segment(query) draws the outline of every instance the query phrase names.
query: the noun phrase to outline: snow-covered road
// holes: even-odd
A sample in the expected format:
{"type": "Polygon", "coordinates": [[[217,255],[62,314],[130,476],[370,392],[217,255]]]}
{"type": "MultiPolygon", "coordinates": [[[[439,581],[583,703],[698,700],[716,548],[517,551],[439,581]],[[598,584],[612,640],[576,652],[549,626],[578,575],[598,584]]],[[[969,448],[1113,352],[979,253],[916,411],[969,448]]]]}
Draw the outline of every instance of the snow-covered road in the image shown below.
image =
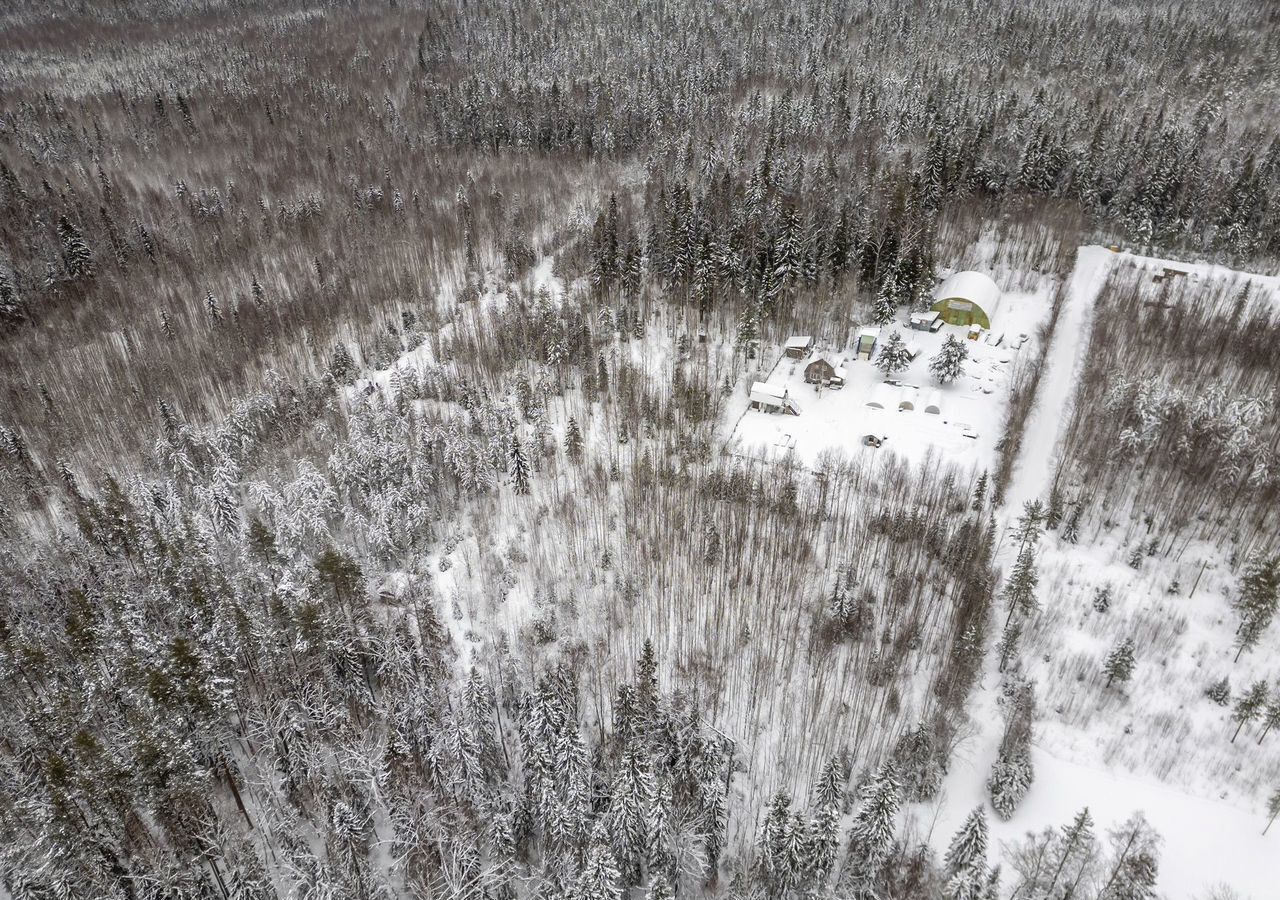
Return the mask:
{"type": "Polygon", "coordinates": [[[1005,493],[1005,508],[1015,517],[1026,501],[1046,496],[1056,467],[1058,442],[1068,423],[1074,388],[1086,356],[1093,305],[1105,282],[1117,254],[1101,246],[1080,247],[1075,268],[1066,288],[1066,295],[1051,343],[1045,355],[1045,363],[1034,404],[1026,424],[1021,450],[1005,493]]]}
{"type": "MultiPolygon", "coordinates": [[[[985,805],[991,828],[994,863],[1002,861],[1001,842],[1014,842],[1029,832],[1066,825],[1080,808],[1089,806],[1099,838],[1140,809],[1163,837],[1157,889],[1169,900],[1201,900],[1215,884],[1231,884],[1243,899],[1280,897],[1280,831],[1261,836],[1265,820],[1260,809],[1252,810],[1183,793],[1175,787],[1054,756],[1047,747],[1033,743],[1034,785],[1012,819],[1003,823],[990,808],[985,783],[999,745],[1002,727],[996,697],[1000,681],[993,652],[988,652],[981,683],[969,706],[973,733],[957,747],[939,799],[930,808],[913,811],[918,827],[929,834],[929,841],[941,854],[967,814],[976,806],[985,805]]],[[[1080,249],[1054,335],[1045,357],[1045,367],[1007,493],[1001,519],[1010,526],[1026,501],[1047,495],[1055,472],[1060,441],[1068,425],[1073,392],[1086,355],[1093,306],[1116,259],[1134,259],[1092,246],[1080,249]]],[[[1007,569],[1013,552],[1005,545],[999,562],[1007,569]]],[[[1005,891],[1012,889],[1014,876],[1005,866],[1005,891]]]]}

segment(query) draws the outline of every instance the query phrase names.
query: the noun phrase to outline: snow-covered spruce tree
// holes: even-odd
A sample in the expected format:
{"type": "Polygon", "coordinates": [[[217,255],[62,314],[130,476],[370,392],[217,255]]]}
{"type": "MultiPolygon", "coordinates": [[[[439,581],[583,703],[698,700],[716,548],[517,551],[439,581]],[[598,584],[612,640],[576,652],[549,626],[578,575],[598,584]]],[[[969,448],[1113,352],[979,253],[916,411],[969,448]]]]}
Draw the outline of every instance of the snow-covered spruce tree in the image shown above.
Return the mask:
{"type": "Polygon", "coordinates": [[[885,326],[895,319],[897,312],[897,302],[894,292],[894,286],[888,277],[881,286],[872,309],[872,320],[876,325],[885,326]]]}
{"type": "Polygon", "coordinates": [[[508,461],[514,492],[518,495],[526,495],[530,493],[530,466],[526,455],[517,435],[512,433],[509,440],[508,461]]]}
{"type": "Polygon", "coordinates": [[[1107,678],[1106,687],[1110,687],[1114,683],[1126,683],[1132,675],[1135,663],[1135,647],[1133,639],[1129,637],[1125,637],[1116,643],[1106,656],[1103,666],[1103,673],[1107,678]]]}
{"type": "Polygon", "coordinates": [[[920,723],[901,737],[895,746],[893,760],[899,772],[905,799],[911,802],[920,802],[933,799],[941,785],[942,773],[939,757],[940,749],[937,745],[932,727],[924,723],[920,723]]]}
{"type": "Polygon", "coordinates": [[[1112,600],[1112,589],[1111,585],[1107,584],[1095,590],[1094,596],[1091,605],[1094,611],[1101,613],[1105,613],[1109,610],[1112,600]]]}
{"type": "Polygon", "coordinates": [[[1027,543],[1020,551],[1010,574],[1003,588],[1003,598],[1009,610],[1006,620],[1006,627],[1012,620],[1014,613],[1018,612],[1025,616],[1036,610],[1038,605],[1035,595],[1039,580],[1036,563],[1035,546],[1027,543]]]}
{"type": "Polygon", "coordinates": [[[1034,772],[1027,746],[1019,746],[1007,752],[1001,751],[992,767],[987,784],[993,807],[998,815],[1003,819],[1010,819],[1033,782],[1034,772]]]}
{"type": "Polygon", "coordinates": [[[977,806],[966,818],[961,827],[953,837],[944,856],[944,872],[949,878],[976,865],[985,868],[986,855],[988,842],[988,824],[983,806],[977,806]]]}
{"type": "Polygon", "coordinates": [[[358,370],[355,362],[344,343],[339,343],[334,346],[330,360],[329,371],[338,385],[350,385],[354,383],[358,370]]]}
{"type": "Polygon", "coordinates": [[[846,858],[842,884],[856,894],[865,890],[874,883],[880,868],[890,852],[894,838],[894,822],[902,801],[902,792],[895,765],[888,763],[882,767],[873,780],[864,790],[861,802],[849,830],[846,858]]]}
{"type": "Polygon", "coordinates": [[[888,378],[906,369],[911,362],[911,354],[901,334],[895,329],[890,334],[882,346],[875,362],[876,367],[888,378]]]}
{"type": "Polygon", "coordinates": [[[566,454],[570,459],[577,459],[580,457],[583,444],[583,439],[579,426],[575,417],[570,416],[566,428],[566,433],[564,441],[564,446],[566,454]]]}
{"type": "Polygon", "coordinates": [[[999,703],[1005,724],[1003,737],[988,779],[987,785],[994,809],[1003,820],[1011,817],[1033,782],[1034,772],[1030,756],[1030,746],[1035,704],[1033,683],[1017,676],[1007,676],[1003,684],[999,703]]]}
{"type": "Polygon", "coordinates": [[[67,216],[63,215],[58,218],[57,229],[62,249],[63,265],[68,277],[74,280],[90,278],[94,275],[93,257],[89,247],[78,228],[70,220],[67,216]]]}
{"type": "Polygon", "coordinates": [[[941,349],[930,361],[929,367],[931,373],[938,382],[942,384],[950,383],[964,373],[964,363],[968,357],[968,347],[953,335],[948,336],[941,349]]]}
{"type": "Polygon", "coordinates": [[[1206,696],[1219,706],[1225,706],[1229,704],[1231,695],[1231,690],[1229,676],[1224,676],[1211,684],[1205,691],[1206,696]]]}

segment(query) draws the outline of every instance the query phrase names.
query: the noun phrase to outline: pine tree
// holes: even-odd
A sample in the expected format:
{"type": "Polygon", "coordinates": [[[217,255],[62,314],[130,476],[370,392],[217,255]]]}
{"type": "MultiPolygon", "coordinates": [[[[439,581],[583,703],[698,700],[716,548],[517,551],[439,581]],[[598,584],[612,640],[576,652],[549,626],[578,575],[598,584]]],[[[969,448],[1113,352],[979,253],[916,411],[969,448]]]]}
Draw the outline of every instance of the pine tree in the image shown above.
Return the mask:
{"type": "Polygon", "coordinates": [[[1010,575],[1004,586],[1003,597],[1009,609],[1006,625],[1012,620],[1015,611],[1019,611],[1024,615],[1028,615],[1039,607],[1034,594],[1039,583],[1034,546],[1028,543],[1020,551],[1010,575]]]}
{"type": "Polygon", "coordinates": [[[849,864],[855,877],[870,877],[879,867],[890,850],[894,835],[894,821],[902,800],[902,793],[895,765],[891,763],[885,765],[865,792],[861,806],[855,816],[849,832],[849,864]]]}
{"type": "Polygon", "coordinates": [[[94,273],[92,254],[80,231],[65,215],[60,215],[57,228],[62,247],[64,267],[69,277],[73,279],[91,278],[94,273]]]}
{"type": "Polygon", "coordinates": [[[1082,509],[1081,504],[1077,503],[1073,505],[1071,513],[1067,516],[1065,524],[1060,533],[1061,538],[1065,543],[1076,544],[1078,541],[1080,520],[1082,513],[1082,509]]]}
{"type": "Polygon", "coordinates": [[[1134,642],[1132,638],[1126,637],[1115,644],[1104,661],[1103,672],[1107,677],[1106,687],[1110,687],[1113,682],[1125,683],[1130,679],[1134,666],[1134,642]]]}
{"type": "Polygon", "coordinates": [[[1280,727],[1280,689],[1277,689],[1270,697],[1266,705],[1265,712],[1262,716],[1263,730],[1258,741],[1259,746],[1273,728],[1280,727]]]}
{"type": "Polygon", "coordinates": [[[1050,497],[1044,521],[1046,530],[1057,530],[1062,520],[1064,512],[1064,503],[1061,491],[1056,484],[1051,488],[1050,497]]]}
{"type": "Polygon", "coordinates": [[[952,839],[945,854],[944,860],[945,864],[944,871],[948,876],[953,876],[969,868],[985,865],[988,840],[988,825],[983,806],[978,806],[969,815],[952,839]]]}
{"type": "Polygon", "coordinates": [[[1268,694],[1268,687],[1266,682],[1261,680],[1253,683],[1247,691],[1240,697],[1232,711],[1232,721],[1238,723],[1230,743],[1234,743],[1244,725],[1254,721],[1262,715],[1266,705],[1268,694]]]}
{"type": "Polygon", "coordinates": [[[1267,559],[1255,554],[1247,562],[1241,581],[1239,595],[1233,604],[1241,619],[1236,638],[1237,661],[1243,653],[1256,645],[1274,617],[1280,592],[1280,556],[1267,559]]]}
{"type": "Polygon", "coordinates": [[[964,373],[964,363],[968,357],[968,348],[952,334],[948,336],[941,349],[930,361],[929,367],[930,371],[938,382],[944,384],[951,382],[964,373]]]}
{"type": "Polygon", "coordinates": [[[1019,746],[1009,751],[1000,753],[992,767],[987,784],[993,807],[998,815],[1005,820],[1010,819],[1033,782],[1034,772],[1028,751],[1025,746],[1019,746]]]}
{"type": "Polygon", "coordinates": [[[1280,788],[1277,788],[1272,794],[1268,801],[1267,808],[1268,822],[1262,833],[1265,835],[1271,826],[1280,815],[1280,788]]]}
{"type": "Polygon", "coordinates": [[[354,383],[358,371],[354,360],[343,343],[337,343],[332,352],[329,369],[335,382],[340,385],[350,385],[354,383]]]}
{"type": "Polygon", "coordinates": [[[1206,690],[1206,695],[1215,703],[1220,706],[1225,706],[1230,702],[1231,692],[1229,677],[1224,676],[1210,685],[1206,690]]]}
{"type": "Polygon", "coordinates": [[[1022,621],[1010,619],[1007,623],[997,647],[999,655],[999,662],[998,671],[1003,673],[1013,659],[1017,656],[1018,644],[1022,631],[1022,621]]]}
{"type": "Polygon", "coordinates": [[[911,362],[911,354],[901,334],[895,329],[890,334],[882,346],[875,363],[876,367],[888,378],[906,369],[911,362]]]}
{"type": "Polygon", "coordinates": [[[524,450],[517,436],[513,433],[510,437],[509,450],[509,468],[511,473],[514,490],[517,495],[526,495],[530,493],[530,467],[524,450]]]}
{"type": "Polygon", "coordinates": [[[583,439],[577,422],[575,418],[571,416],[568,421],[566,428],[566,433],[564,443],[566,455],[572,459],[576,459],[580,457],[583,444],[583,439]]]}
{"type": "Polygon", "coordinates": [[[893,292],[893,286],[887,278],[882,284],[872,309],[871,317],[874,324],[881,326],[885,326],[894,321],[897,313],[897,302],[893,292]]]}
{"type": "Polygon", "coordinates": [[[1109,610],[1112,600],[1112,589],[1110,585],[1103,585],[1102,587],[1095,589],[1094,597],[1091,605],[1094,610],[1099,613],[1105,613],[1109,610]]]}
{"type": "Polygon", "coordinates": [[[987,470],[984,469],[977,481],[974,489],[971,507],[974,511],[981,511],[985,500],[989,484],[989,478],[987,470]]]}

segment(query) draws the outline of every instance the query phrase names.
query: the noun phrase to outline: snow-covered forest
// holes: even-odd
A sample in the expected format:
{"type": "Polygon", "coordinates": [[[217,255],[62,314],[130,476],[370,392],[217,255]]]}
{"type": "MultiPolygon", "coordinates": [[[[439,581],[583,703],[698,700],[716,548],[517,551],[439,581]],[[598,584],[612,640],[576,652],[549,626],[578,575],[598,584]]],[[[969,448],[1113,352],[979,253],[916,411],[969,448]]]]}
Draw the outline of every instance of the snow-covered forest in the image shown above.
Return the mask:
{"type": "Polygon", "coordinates": [[[0,900],[674,900],[1222,900],[1273,897],[1280,870],[1280,518],[1280,8],[1265,0],[686,2],[407,0],[378,4],[202,0],[12,0],[0,21],[0,900]],[[945,292],[977,272],[997,293],[981,300],[945,292]]]}

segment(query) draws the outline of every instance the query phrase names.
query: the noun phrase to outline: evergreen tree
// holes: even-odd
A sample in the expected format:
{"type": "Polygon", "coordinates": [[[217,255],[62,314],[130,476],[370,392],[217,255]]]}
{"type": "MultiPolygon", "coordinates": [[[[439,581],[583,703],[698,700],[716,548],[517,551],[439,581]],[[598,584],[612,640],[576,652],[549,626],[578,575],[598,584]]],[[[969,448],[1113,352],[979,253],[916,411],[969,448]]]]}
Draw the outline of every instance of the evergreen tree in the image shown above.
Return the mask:
{"type": "Polygon", "coordinates": [[[1131,637],[1125,637],[1116,643],[1108,654],[1104,662],[1103,672],[1107,677],[1106,687],[1110,687],[1113,682],[1125,683],[1130,679],[1134,666],[1134,643],[1131,637]]]}
{"type": "Polygon", "coordinates": [[[1015,611],[1019,611],[1026,616],[1037,609],[1038,605],[1035,594],[1039,579],[1037,570],[1034,546],[1027,543],[1019,553],[1009,577],[1003,587],[1003,597],[1009,609],[1006,626],[1011,622],[1015,611]]]}
{"type": "Polygon", "coordinates": [[[1268,687],[1266,682],[1261,680],[1253,683],[1247,691],[1240,697],[1232,711],[1232,720],[1238,724],[1231,740],[1233,744],[1245,725],[1257,719],[1264,713],[1268,695],[1268,687]]]}
{"type": "Polygon", "coordinates": [[[985,867],[988,838],[988,826],[983,806],[978,806],[971,812],[950,842],[944,858],[944,871],[946,875],[953,876],[975,866],[985,867]]]}
{"type": "Polygon", "coordinates": [[[875,362],[876,367],[888,378],[906,369],[911,361],[911,354],[901,334],[895,329],[890,334],[882,346],[875,362]]]}
{"type": "Polygon", "coordinates": [[[74,280],[92,277],[94,273],[93,258],[89,247],[78,228],[64,214],[58,218],[57,228],[62,247],[63,264],[68,276],[74,280]]]}
{"type": "Polygon", "coordinates": [[[1270,695],[1266,705],[1265,710],[1261,717],[1263,726],[1263,730],[1259,737],[1258,744],[1260,745],[1270,731],[1280,725],[1280,688],[1270,695]]]}
{"type": "Polygon", "coordinates": [[[330,362],[329,370],[338,385],[350,385],[354,383],[358,370],[354,360],[343,343],[337,343],[333,349],[330,362]]]}
{"type": "Polygon", "coordinates": [[[1225,706],[1230,702],[1231,692],[1229,677],[1224,676],[1210,685],[1206,690],[1206,695],[1215,703],[1220,706],[1225,706]]]}
{"type": "Polygon", "coordinates": [[[894,835],[894,821],[902,800],[902,793],[895,765],[891,763],[885,765],[864,793],[862,802],[850,826],[848,848],[848,864],[853,878],[862,880],[872,877],[890,851],[894,835]]]}
{"type": "Polygon", "coordinates": [[[508,456],[509,469],[511,474],[514,490],[517,495],[526,495],[530,493],[530,467],[524,450],[516,434],[512,433],[510,437],[508,456]]]}
{"type": "Polygon", "coordinates": [[[566,455],[572,459],[577,459],[580,457],[583,444],[583,438],[577,422],[575,418],[571,416],[568,421],[566,428],[566,433],[564,443],[566,455]]]}
{"type": "Polygon", "coordinates": [[[1099,613],[1105,613],[1109,610],[1112,600],[1112,589],[1110,585],[1103,585],[1102,587],[1095,589],[1094,597],[1091,604],[1093,609],[1099,613]]]}
{"type": "Polygon", "coordinates": [[[964,343],[959,340],[953,335],[948,335],[941,349],[930,361],[929,367],[932,374],[939,383],[945,384],[953,381],[964,372],[964,363],[968,357],[968,350],[964,343]]]}
{"type": "Polygon", "coordinates": [[[1020,620],[1011,619],[1006,624],[997,648],[999,655],[999,662],[998,671],[1003,673],[1013,659],[1017,656],[1018,644],[1022,631],[1022,624],[1020,620]]]}
{"type": "Polygon", "coordinates": [[[1277,788],[1271,795],[1267,804],[1267,808],[1268,822],[1262,833],[1265,835],[1271,826],[1280,815],[1280,788],[1277,788]]]}
{"type": "Polygon", "coordinates": [[[977,481],[974,489],[971,507],[974,511],[981,511],[985,500],[989,484],[989,478],[987,470],[984,469],[977,481]]]}
{"type": "Polygon", "coordinates": [[[1280,592],[1280,557],[1265,558],[1255,554],[1247,562],[1241,581],[1239,595],[1233,604],[1241,619],[1236,638],[1237,653],[1236,658],[1255,646],[1274,617],[1280,592]]]}
{"type": "Polygon", "coordinates": [[[993,807],[998,815],[1005,820],[1010,819],[1033,782],[1034,772],[1028,750],[1024,747],[1018,747],[1009,752],[1001,752],[992,767],[987,784],[993,807]]]}

